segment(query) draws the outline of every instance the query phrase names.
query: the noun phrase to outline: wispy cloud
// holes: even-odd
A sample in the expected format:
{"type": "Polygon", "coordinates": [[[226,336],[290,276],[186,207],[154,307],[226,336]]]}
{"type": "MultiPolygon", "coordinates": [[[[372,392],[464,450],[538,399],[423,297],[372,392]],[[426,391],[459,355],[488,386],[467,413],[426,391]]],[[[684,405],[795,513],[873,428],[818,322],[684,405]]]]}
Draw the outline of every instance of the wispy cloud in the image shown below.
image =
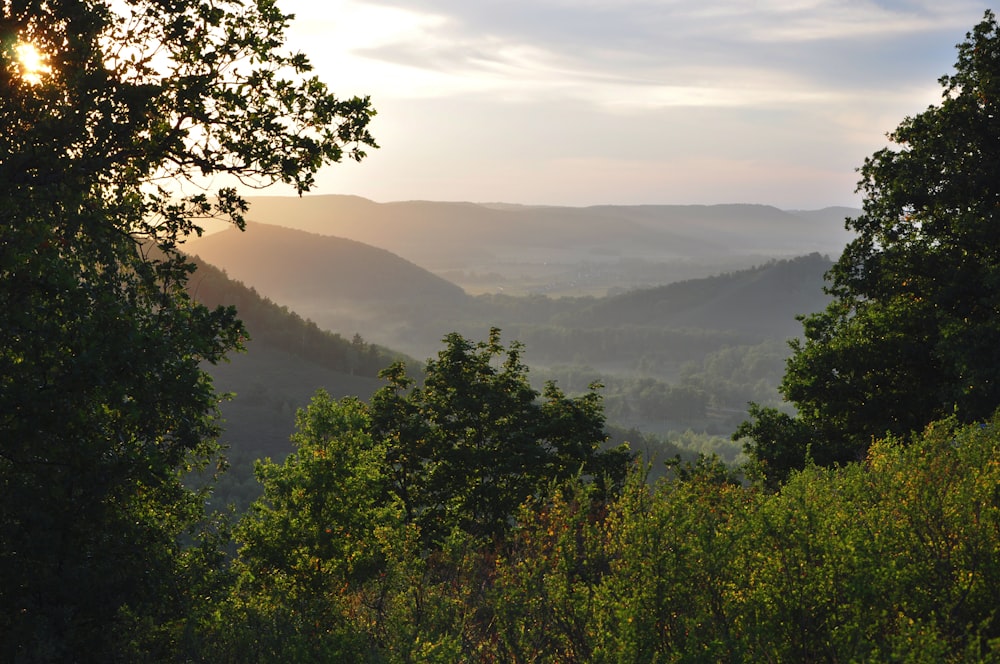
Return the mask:
{"type": "Polygon", "coordinates": [[[834,2],[815,0],[747,2],[734,0],[723,2],[567,2],[556,0],[459,2],[452,0],[411,1],[383,0],[376,2],[348,2],[326,20],[307,19],[303,29],[323,34],[372,68],[397,69],[415,84],[401,85],[395,79],[384,93],[402,96],[452,95],[461,90],[534,95],[548,90],[560,95],[568,93],[621,107],[631,101],[642,108],[654,104],[724,105],[824,101],[830,95],[823,87],[854,82],[857,87],[879,87],[868,56],[877,49],[896,49],[898,57],[919,61],[926,57],[919,43],[900,44],[904,37],[953,33],[956,26],[969,26],[969,17],[979,14],[972,4],[901,2],[834,2]],[[625,89],[631,93],[615,99],[625,89]]]}
{"type": "MultiPolygon", "coordinates": [[[[595,173],[628,172],[649,183],[659,171],[664,183],[716,177],[741,178],[741,191],[756,190],[763,202],[775,202],[793,174],[814,180],[814,186],[795,185],[794,192],[853,191],[854,168],[902,118],[939,99],[936,81],[954,62],[954,44],[982,17],[983,7],[969,0],[635,0],[341,0],[320,3],[309,0],[283,0],[282,6],[299,15],[290,35],[338,90],[372,95],[380,112],[378,131],[398,142],[382,141],[388,151],[375,157],[381,182],[419,182],[429,198],[461,183],[480,192],[510,184],[528,166],[516,162],[530,152],[533,177],[520,186],[566,192],[580,182],[608,181],[606,202],[625,187],[595,173]],[[774,176],[767,188],[754,166],[756,153],[774,176]],[[435,170],[417,175],[413,169],[432,153],[435,170]],[[509,149],[514,137],[531,136],[517,155],[509,149]],[[832,186],[829,173],[843,172],[832,186]]],[[[601,195],[596,185],[576,188],[601,195]]],[[[649,196],[672,189],[665,184],[649,196]]]]}

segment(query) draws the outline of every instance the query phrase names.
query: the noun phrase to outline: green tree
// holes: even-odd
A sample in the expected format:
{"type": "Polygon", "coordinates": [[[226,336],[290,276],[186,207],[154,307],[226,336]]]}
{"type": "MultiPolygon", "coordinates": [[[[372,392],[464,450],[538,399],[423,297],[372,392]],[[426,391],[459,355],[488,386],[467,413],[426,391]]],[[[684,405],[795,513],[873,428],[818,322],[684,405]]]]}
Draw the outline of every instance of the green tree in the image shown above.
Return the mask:
{"type": "Polygon", "coordinates": [[[316,394],[307,408],[298,412],[292,442],[296,450],[281,464],[267,459],[257,463],[256,474],[264,489],[264,496],[255,502],[238,526],[240,588],[229,605],[230,619],[214,637],[218,646],[236,659],[263,660],[327,661],[358,658],[367,646],[356,619],[352,620],[350,594],[385,568],[377,533],[401,522],[395,505],[384,503],[384,452],[371,441],[369,415],[364,404],[351,397],[336,402],[323,390],[316,394]]]}
{"type": "Polygon", "coordinates": [[[569,398],[550,381],[541,394],[530,386],[518,343],[503,347],[499,330],[493,328],[487,342],[474,343],[453,332],[445,338],[446,347],[427,365],[423,385],[416,386],[399,363],[382,374],[390,383],[372,398],[372,420],[376,439],[386,442],[391,491],[402,503],[407,519],[419,525],[427,542],[439,541],[456,527],[485,540],[505,533],[520,504],[530,496],[541,495],[552,481],[584,473],[605,489],[623,480],[630,455],[626,449],[600,450],[606,436],[600,395],[595,385],[581,397],[569,398]]]}
{"type": "Polygon", "coordinates": [[[211,559],[179,544],[179,537],[201,522],[204,496],[185,487],[185,473],[218,458],[214,413],[218,398],[200,363],[219,361],[242,340],[243,330],[231,307],[210,310],[193,302],[183,288],[193,268],[178,249],[208,216],[229,219],[242,227],[246,203],[229,187],[210,195],[198,182],[232,176],[252,186],[283,182],[305,192],[322,163],[363,156],[362,146],[374,144],[366,128],[372,112],[366,99],[339,100],[309,74],[304,56],[283,53],[283,33],[289,20],[271,1],[85,2],[55,0],[4,3],[0,12],[0,226],[0,488],[0,659],[8,661],[166,658],[177,643],[184,619],[205,588],[191,587],[194,564],[211,559]],[[29,44],[42,54],[44,66],[33,71],[18,57],[29,44]]]}
{"type": "MultiPolygon", "coordinates": [[[[781,389],[810,433],[813,458],[831,463],[862,459],[872,440],[890,434],[906,437],[930,421],[955,413],[964,422],[986,419],[1000,403],[1000,236],[997,232],[1000,194],[1000,30],[990,11],[959,46],[955,73],[942,77],[943,102],[903,121],[889,137],[898,147],[882,149],[864,161],[858,190],[864,194],[863,214],[846,222],[857,234],[828,274],[828,291],[834,299],[825,311],[804,318],[804,340],[794,342],[781,389]]],[[[799,443],[770,438],[760,419],[740,431],[752,435],[751,451],[776,469],[791,465],[779,456],[791,449],[801,462],[803,455],[799,443]]]]}

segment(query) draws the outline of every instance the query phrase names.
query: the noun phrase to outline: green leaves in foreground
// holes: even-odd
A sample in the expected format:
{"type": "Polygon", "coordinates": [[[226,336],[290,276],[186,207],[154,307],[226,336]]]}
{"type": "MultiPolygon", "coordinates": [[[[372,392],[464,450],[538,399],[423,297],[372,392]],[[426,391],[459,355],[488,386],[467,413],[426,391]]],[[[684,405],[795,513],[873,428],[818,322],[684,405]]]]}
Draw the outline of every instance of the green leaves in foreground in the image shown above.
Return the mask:
{"type": "Polygon", "coordinates": [[[707,466],[682,481],[662,479],[652,491],[635,477],[604,515],[581,509],[580,489],[562,491],[544,509],[525,511],[512,554],[498,562],[494,600],[499,619],[497,654],[501,661],[724,661],[1000,661],[1000,625],[995,602],[1000,586],[1000,420],[990,424],[959,427],[948,421],[932,426],[908,448],[891,439],[874,445],[866,461],[835,470],[811,466],[793,475],[777,494],[719,481],[720,475],[707,466]]]}
{"type": "Polygon", "coordinates": [[[1000,417],[983,424],[935,423],[906,446],[892,438],[874,444],[865,460],[834,469],[811,465],[795,473],[775,492],[734,482],[729,470],[708,459],[649,485],[641,472],[633,472],[619,494],[602,496],[598,485],[575,478],[554,481],[543,494],[526,498],[503,538],[482,539],[460,529],[432,543],[423,542],[417,523],[408,522],[397,498],[386,498],[383,449],[360,431],[369,421],[356,401],[333,402],[321,395],[300,419],[300,449],[282,466],[261,466],[267,494],[241,526],[240,581],[206,637],[206,649],[221,661],[514,661],[548,662],[889,661],[940,662],[1000,661],[1000,623],[995,600],[1000,591],[1000,417]]]}

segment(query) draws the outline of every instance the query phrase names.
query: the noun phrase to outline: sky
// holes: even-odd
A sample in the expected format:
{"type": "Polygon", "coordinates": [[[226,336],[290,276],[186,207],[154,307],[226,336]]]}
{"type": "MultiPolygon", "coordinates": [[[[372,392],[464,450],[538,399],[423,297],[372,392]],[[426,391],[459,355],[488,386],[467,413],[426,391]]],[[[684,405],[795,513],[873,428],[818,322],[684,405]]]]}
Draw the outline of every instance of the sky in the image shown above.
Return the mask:
{"type": "Polygon", "coordinates": [[[859,206],[856,170],[868,155],[887,145],[886,135],[904,118],[941,101],[939,77],[954,70],[955,46],[982,18],[987,6],[964,0],[324,0],[279,0],[279,8],[296,15],[288,32],[288,47],[308,54],[320,78],[341,97],[370,95],[377,114],[370,128],[380,146],[362,162],[331,165],[320,171],[313,194],[354,194],[382,202],[409,200],[492,202],[551,205],[760,203],[788,209],[814,209],[835,205],[859,206]]]}

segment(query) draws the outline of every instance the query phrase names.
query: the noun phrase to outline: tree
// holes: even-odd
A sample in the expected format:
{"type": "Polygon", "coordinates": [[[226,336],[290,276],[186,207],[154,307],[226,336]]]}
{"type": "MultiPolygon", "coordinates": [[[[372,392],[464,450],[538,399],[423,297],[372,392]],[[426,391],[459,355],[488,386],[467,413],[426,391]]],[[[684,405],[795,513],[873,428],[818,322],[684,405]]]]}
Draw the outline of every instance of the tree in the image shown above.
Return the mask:
{"type": "Polygon", "coordinates": [[[989,11],[959,46],[955,73],[942,77],[943,102],[903,121],[889,137],[898,147],[879,150],[863,163],[858,191],[864,193],[863,214],[847,221],[847,227],[857,233],[827,276],[833,300],[825,311],[803,318],[804,340],[794,342],[780,391],[797,409],[798,426],[772,428],[776,414],[763,408],[737,433],[751,435],[750,451],[774,470],[800,464],[805,455],[801,443],[771,436],[772,432],[809,430],[813,459],[829,464],[861,459],[873,439],[889,433],[905,438],[929,422],[954,413],[963,423],[986,419],[1000,404],[1000,185],[1000,28],[993,13],[989,11]],[[781,458],[789,451],[799,459],[781,458]]]}
{"type": "Polygon", "coordinates": [[[438,542],[456,527],[486,541],[506,532],[519,505],[529,497],[543,495],[553,481],[584,473],[606,489],[623,481],[630,455],[626,449],[599,450],[606,437],[601,399],[596,385],[581,397],[569,398],[550,381],[541,394],[528,383],[527,368],[521,361],[521,346],[515,342],[505,349],[500,340],[500,330],[492,329],[487,342],[474,343],[454,332],[445,338],[446,348],[427,364],[423,386],[416,386],[399,363],[382,373],[389,383],[372,398],[373,437],[386,445],[391,493],[400,500],[407,520],[419,525],[427,543],[438,542]]]}
{"type": "Polygon", "coordinates": [[[177,539],[202,521],[204,496],[184,484],[186,471],[219,458],[213,414],[218,400],[201,362],[217,362],[240,344],[244,331],[231,308],[208,309],[192,301],[183,288],[193,268],[178,249],[208,216],[228,219],[242,227],[247,205],[231,186],[210,195],[199,184],[228,176],[254,187],[282,181],[306,192],[321,164],[365,156],[362,147],[375,145],[366,127],[373,112],[367,99],[339,100],[314,78],[304,55],[283,53],[283,33],[290,19],[269,0],[90,2],[51,0],[2,3],[0,22],[0,232],[0,516],[0,660],[136,659],[162,642],[169,649],[200,592],[185,577],[198,557],[177,539]]]}
{"type": "Polygon", "coordinates": [[[487,342],[473,343],[454,333],[445,338],[446,347],[427,366],[423,384],[417,387],[399,363],[382,372],[390,384],[375,394],[369,406],[350,396],[335,402],[322,390],[296,418],[295,450],[281,465],[267,460],[256,465],[265,492],[236,527],[239,552],[234,567],[240,578],[208,627],[203,652],[213,650],[215,659],[242,661],[292,657],[295,661],[389,660],[454,661],[463,647],[495,629],[488,601],[496,558],[512,541],[505,538],[519,516],[542,504],[564,484],[580,487],[582,511],[598,513],[609,501],[611,488],[623,482],[630,454],[624,449],[599,450],[606,437],[599,395],[595,390],[570,399],[550,383],[541,394],[529,386],[518,343],[505,348],[496,329],[487,342]]]}
{"type": "Polygon", "coordinates": [[[321,389],[306,408],[298,411],[292,442],[296,449],[280,464],[267,459],[257,462],[256,474],[264,489],[264,496],[253,503],[235,532],[240,545],[237,567],[242,573],[237,600],[230,608],[235,618],[215,634],[236,660],[291,659],[298,661],[337,661],[358,658],[365,645],[359,629],[344,618],[351,610],[346,588],[354,591],[385,568],[376,534],[380,528],[399,532],[396,505],[384,503],[384,451],[371,440],[368,407],[353,397],[335,401],[321,389]]]}

